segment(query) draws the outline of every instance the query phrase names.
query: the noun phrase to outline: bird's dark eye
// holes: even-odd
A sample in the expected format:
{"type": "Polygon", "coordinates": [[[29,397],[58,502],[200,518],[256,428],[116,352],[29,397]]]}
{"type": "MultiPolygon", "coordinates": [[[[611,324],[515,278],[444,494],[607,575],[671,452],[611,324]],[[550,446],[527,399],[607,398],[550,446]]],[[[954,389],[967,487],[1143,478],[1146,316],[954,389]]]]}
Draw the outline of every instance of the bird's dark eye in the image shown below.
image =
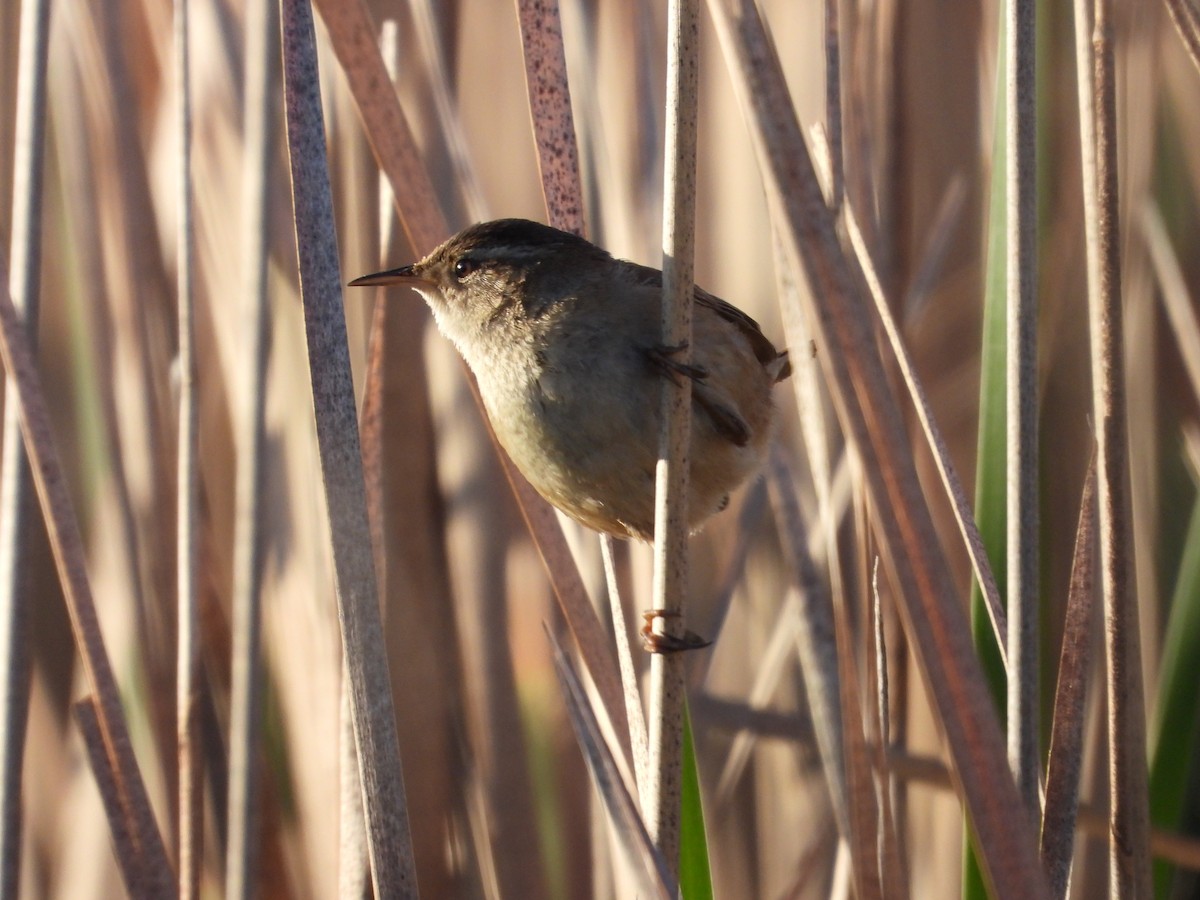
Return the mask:
{"type": "Polygon", "coordinates": [[[456,278],[460,279],[464,278],[474,271],[479,267],[478,261],[465,257],[456,261],[453,268],[456,278]]]}

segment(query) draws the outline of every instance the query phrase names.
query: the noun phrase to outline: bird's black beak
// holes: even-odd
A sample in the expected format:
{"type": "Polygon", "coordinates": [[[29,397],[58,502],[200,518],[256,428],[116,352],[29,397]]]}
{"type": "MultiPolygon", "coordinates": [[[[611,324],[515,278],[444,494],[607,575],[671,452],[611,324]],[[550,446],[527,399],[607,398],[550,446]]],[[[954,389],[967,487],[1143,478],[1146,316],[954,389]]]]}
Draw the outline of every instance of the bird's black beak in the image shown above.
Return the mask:
{"type": "Polygon", "coordinates": [[[367,275],[352,280],[348,286],[382,286],[400,284],[416,287],[421,283],[429,284],[429,281],[415,272],[413,264],[400,267],[367,275]]]}

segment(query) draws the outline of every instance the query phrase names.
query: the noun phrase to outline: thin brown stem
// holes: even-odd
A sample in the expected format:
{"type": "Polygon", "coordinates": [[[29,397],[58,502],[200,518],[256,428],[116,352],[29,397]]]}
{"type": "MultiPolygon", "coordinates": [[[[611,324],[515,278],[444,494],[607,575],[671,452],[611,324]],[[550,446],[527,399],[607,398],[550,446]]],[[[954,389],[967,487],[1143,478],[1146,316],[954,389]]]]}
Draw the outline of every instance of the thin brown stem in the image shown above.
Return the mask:
{"type": "Polygon", "coordinates": [[[174,9],[175,89],[178,95],[176,125],[180,142],[177,178],[178,224],[177,245],[177,305],[179,336],[180,403],[177,472],[177,600],[178,606],[176,703],[179,780],[178,785],[179,895],[184,900],[198,898],[203,848],[203,814],[200,703],[202,670],[200,652],[198,594],[198,407],[195,352],[193,274],[193,208],[191,186],[191,109],[189,67],[189,0],[176,0],[174,9]]]}
{"type": "Polygon", "coordinates": [[[538,160],[549,223],[555,227],[582,235],[584,218],[577,142],[570,100],[558,0],[517,0],[525,62],[525,70],[538,160]]]}
{"type": "MultiPolygon", "coordinates": [[[[662,345],[683,348],[678,360],[686,365],[692,333],[692,314],[698,101],[699,29],[697,0],[671,0],[668,16],[667,120],[664,187],[662,345]]],[[[666,378],[663,383],[656,489],[653,605],[664,613],[653,620],[654,632],[678,637],[683,635],[684,600],[688,582],[688,476],[691,423],[691,380],[666,378]]],[[[655,654],[651,661],[649,735],[651,785],[645,814],[653,840],[673,873],[678,871],[684,697],[683,658],[678,654],[655,654]]]]}
{"type": "Polygon", "coordinates": [[[1008,758],[1018,790],[1032,817],[1039,812],[1038,693],[1038,578],[1037,349],[1036,244],[1037,232],[1036,169],[1035,0],[1008,0],[1006,7],[1006,38],[1007,216],[1007,334],[1006,387],[1007,409],[1007,574],[1008,758]]]}
{"type": "MultiPolygon", "coordinates": [[[[22,442],[18,399],[11,385],[6,392],[3,422],[3,471],[0,475],[0,655],[0,834],[0,896],[15,897],[19,893],[22,838],[22,775],[28,719],[31,661],[28,627],[29,595],[26,584],[31,540],[41,531],[29,467],[22,442]]],[[[12,267],[10,287],[15,307],[22,312],[30,336],[37,333],[41,262],[43,151],[47,87],[46,71],[49,40],[50,0],[30,0],[22,5],[14,162],[14,191],[12,217],[12,267]]]]}
{"type": "Polygon", "coordinates": [[[10,386],[15,386],[25,445],[78,648],[82,657],[84,673],[94,692],[98,725],[105,745],[127,830],[136,844],[141,876],[157,897],[174,896],[174,881],[166,852],[133,751],[119,693],[105,647],[87,575],[84,546],[53,435],[38,373],[20,316],[13,305],[7,289],[6,266],[0,265],[0,351],[10,386]]]}
{"type": "Polygon", "coordinates": [[[1064,626],[1046,782],[1046,798],[1042,824],[1041,851],[1053,897],[1065,897],[1070,873],[1083,753],[1083,733],[1089,673],[1091,669],[1092,617],[1094,590],[1093,576],[1096,508],[1094,460],[1086,480],[1081,504],[1064,626]]]}
{"type": "Polygon", "coordinates": [[[1113,838],[1110,848],[1110,891],[1115,898],[1150,897],[1145,719],[1140,658],[1140,630],[1131,565],[1132,533],[1124,366],[1115,69],[1108,0],[1095,0],[1092,39],[1095,153],[1095,169],[1083,177],[1094,179],[1097,217],[1095,235],[1098,282],[1089,283],[1089,320],[1091,340],[1094,420],[1097,428],[1098,494],[1102,594],[1105,608],[1105,643],[1108,672],[1110,823],[1113,838]]]}

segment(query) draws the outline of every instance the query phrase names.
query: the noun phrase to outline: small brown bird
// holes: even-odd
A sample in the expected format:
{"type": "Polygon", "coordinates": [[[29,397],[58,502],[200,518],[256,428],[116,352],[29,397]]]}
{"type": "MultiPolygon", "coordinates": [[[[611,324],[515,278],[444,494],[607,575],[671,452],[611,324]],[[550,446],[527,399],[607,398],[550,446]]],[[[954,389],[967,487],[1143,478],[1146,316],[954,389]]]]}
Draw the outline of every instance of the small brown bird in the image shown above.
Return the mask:
{"type": "Polygon", "coordinates": [[[694,415],[691,432],[688,519],[693,530],[726,505],[729,493],[762,465],[774,417],[771,387],[791,372],[786,353],[777,351],[752,318],[720,299],[696,287],[690,364],[681,364],[661,342],[661,271],[623,261],[578,236],[526,220],[506,219],[475,225],[449,239],[418,263],[358,278],[352,286],[407,284],[424,296],[441,330],[455,345],[475,374],[493,429],[518,468],[544,498],[581,523],[614,536],[652,540],[662,377],[691,377],[694,415]]]}

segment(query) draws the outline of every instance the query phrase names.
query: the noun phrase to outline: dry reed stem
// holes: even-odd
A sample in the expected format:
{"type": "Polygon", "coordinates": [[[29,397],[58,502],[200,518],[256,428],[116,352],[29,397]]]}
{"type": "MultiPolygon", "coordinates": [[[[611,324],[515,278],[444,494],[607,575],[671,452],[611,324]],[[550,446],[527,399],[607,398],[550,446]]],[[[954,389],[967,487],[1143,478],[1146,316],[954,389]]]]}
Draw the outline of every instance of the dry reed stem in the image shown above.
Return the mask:
{"type": "Polygon", "coordinates": [[[420,254],[428,253],[450,233],[411,130],[394,90],[377,43],[377,36],[365,3],[360,0],[337,2],[333,0],[316,0],[315,4],[328,31],[331,44],[359,111],[367,138],[393,190],[401,226],[411,246],[420,254]]]}
{"type": "MultiPolygon", "coordinates": [[[[385,522],[384,405],[385,363],[387,356],[386,333],[389,305],[384,287],[375,290],[369,332],[360,426],[367,517],[372,538],[373,558],[381,604],[385,616],[388,609],[388,560],[385,522]]],[[[358,786],[348,671],[343,664],[339,704],[339,797],[338,896],[343,897],[364,897],[370,889],[369,851],[364,827],[362,798],[358,786]]],[[[379,211],[379,258],[382,267],[393,237],[394,203],[389,183],[381,175],[378,179],[379,211]]],[[[390,82],[395,85],[398,65],[398,30],[395,20],[389,19],[382,23],[379,44],[390,82]]]]}
{"type": "Polygon", "coordinates": [[[1053,897],[1066,897],[1071,867],[1080,778],[1083,761],[1083,729],[1092,652],[1092,614],[1094,594],[1094,549],[1096,522],[1095,464],[1094,458],[1086,477],[1081,503],[1063,633],[1046,778],[1045,800],[1041,832],[1041,854],[1053,897]]]}
{"type": "Polygon", "coordinates": [[[21,321],[7,290],[6,266],[0,260],[0,351],[10,386],[15,386],[26,450],[59,574],[75,640],[82,659],[84,672],[95,698],[97,720],[119,797],[121,813],[136,848],[139,877],[155,896],[174,896],[173,877],[164,846],[132,748],[119,693],[105,647],[87,576],[84,547],[55,443],[36,365],[21,321]]]}
{"type": "Polygon", "coordinates": [[[337,895],[341,898],[368,898],[373,895],[368,841],[365,828],[364,805],[358,773],[353,720],[353,710],[348,667],[343,660],[338,709],[338,800],[337,895]]]}
{"type": "Polygon", "coordinates": [[[270,169],[273,147],[273,98],[279,42],[278,5],[274,0],[255,0],[248,5],[246,32],[246,89],[241,207],[245,254],[241,261],[245,288],[243,296],[245,328],[243,405],[234,411],[238,460],[235,500],[229,748],[229,784],[225,895],[230,900],[251,900],[257,889],[260,831],[261,768],[259,764],[265,668],[261,652],[262,612],[263,515],[260,503],[264,478],[264,418],[270,322],[267,282],[269,246],[268,228],[270,169]]]}
{"type": "Polygon", "coordinates": [[[871,756],[876,789],[876,802],[879,812],[877,840],[881,878],[888,887],[888,894],[898,900],[906,900],[909,896],[909,874],[901,849],[893,801],[893,782],[886,763],[886,750],[892,745],[890,715],[890,685],[882,599],[878,581],[879,560],[876,556],[872,569],[872,603],[871,607],[875,677],[876,721],[878,744],[871,756]]]}
{"type": "Polygon", "coordinates": [[[646,723],[637,670],[634,664],[627,623],[616,571],[614,537],[603,533],[600,537],[602,558],[606,581],[618,660],[629,727],[633,766],[638,799],[642,809],[648,801],[649,791],[649,755],[646,723]]]}
{"type": "Polygon", "coordinates": [[[856,896],[864,900],[884,897],[884,889],[880,870],[879,835],[882,824],[876,799],[875,780],[865,733],[867,719],[861,704],[858,670],[852,627],[846,606],[842,604],[834,608],[834,634],[837,648],[836,661],[839,678],[839,705],[842,730],[849,829],[848,827],[851,871],[856,896]]]}
{"type": "Polygon", "coordinates": [[[652,840],[637,802],[628,791],[619,758],[612,754],[603,738],[597,719],[573,667],[553,633],[546,629],[553,650],[555,667],[571,722],[594,784],[602,799],[612,827],[622,848],[637,864],[630,867],[641,875],[641,888],[665,900],[679,896],[675,877],[660,850],[652,840]]]}
{"type": "MultiPolygon", "coordinates": [[[[90,769],[93,774],[107,819],[117,866],[129,895],[136,900],[159,900],[153,885],[146,882],[136,841],[129,827],[130,823],[123,810],[120,787],[114,776],[114,768],[109,758],[99,722],[99,714],[94,697],[89,696],[72,704],[71,711],[79,730],[90,769]]],[[[15,892],[4,896],[17,897],[15,892]]]]}
{"type": "Polygon", "coordinates": [[[191,107],[189,65],[189,0],[174,0],[174,70],[179,148],[176,188],[179,219],[177,238],[177,307],[179,334],[179,391],[177,479],[177,620],[176,725],[178,784],[179,897],[183,900],[198,898],[203,849],[203,816],[200,703],[201,681],[203,675],[200,648],[197,576],[199,535],[198,488],[198,407],[195,351],[193,273],[193,209],[191,185],[191,107]]]}
{"type": "Polygon", "coordinates": [[[983,596],[1001,659],[1007,667],[1008,618],[970,503],[936,421],[924,389],[903,339],[852,208],[847,206],[845,216],[847,232],[863,272],[878,315],[912,402],[927,443],[953,511],[962,541],[983,596]]]}
{"type": "Polygon", "coordinates": [[[583,236],[584,231],[583,201],[578,152],[570,98],[558,0],[516,0],[524,53],[526,78],[534,136],[549,225],[583,236]]]}
{"type": "MultiPolygon", "coordinates": [[[[0,896],[16,897],[19,893],[23,827],[22,778],[28,719],[31,666],[28,597],[29,546],[35,538],[41,541],[30,471],[22,442],[17,393],[10,384],[6,389],[3,423],[3,471],[0,475],[0,654],[0,722],[0,896]]],[[[18,90],[14,141],[10,292],[31,336],[37,333],[41,256],[43,174],[50,8],[50,0],[29,0],[22,4],[17,82],[18,90]]]]}
{"type": "Polygon", "coordinates": [[[1094,242],[1098,281],[1089,282],[1089,328],[1091,339],[1094,420],[1097,428],[1098,492],[1102,592],[1105,606],[1105,643],[1108,674],[1110,813],[1110,891],[1117,898],[1149,898],[1151,889],[1148,824],[1144,697],[1141,682],[1139,619],[1130,562],[1133,535],[1129,512],[1129,467],[1124,375],[1115,70],[1108,0],[1095,0],[1092,34],[1093,102],[1080,111],[1085,116],[1093,116],[1095,167],[1083,171],[1096,200],[1096,227],[1087,237],[1094,242]]]}
{"type": "Polygon", "coordinates": [[[383,640],[363,478],[357,419],[344,318],[317,67],[314,26],[308,0],[285,0],[281,8],[287,130],[301,287],[318,444],[329,522],[343,650],[350,677],[353,714],[372,872],[376,893],[382,897],[417,897],[417,887],[388,667],[383,640]]]}
{"type": "Polygon", "coordinates": [[[1034,822],[1040,813],[1040,779],[1038,682],[1039,534],[1037,403],[1037,210],[1036,165],[1035,0],[1005,0],[1005,22],[1006,207],[1006,314],[1007,614],[1007,755],[1018,790],[1034,822]]]}
{"type": "MultiPolygon", "coordinates": [[[[668,7],[666,128],[664,184],[662,345],[682,364],[689,362],[692,327],[699,47],[698,0],[671,0],[668,7]]],[[[686,594],[688,587],[688,504],[691,421],[691,382],[688,378],[663,378],[656,486],[652,607],[658,614],[651,622],[655,634],[682,638],[686,594]]],[[[651,657],[649,699],[650,790],[645,813],[651,836],[672,872],[678,871],[681,782],[685,696],[684,659],[678,654],[657,653],[651,657]]]]}
{"type": "Polygon", "coordinates": [[[788,95],[778,58],[751,0],[709,0],[740,102],[749,120],[770,192],[781,199],[789,246],[804,263],[812,287],[813,321],[818,330],[820,354],[843,428],[860,457],[874,516],[873,522],[896,578],[903,619],[947,740],[967,810],[980,841],[986,870],[996,891],[1030,898],[1046,896],[1030,831],[1011,827],[1019,818],[1020,801],[1006,770],[999,725],[970,640],[970,632],[921,492],[912,458],[903,451],[909,442],[870,332],[871,318],[856,287],[858,280],[842,251],[788,95]]]}

